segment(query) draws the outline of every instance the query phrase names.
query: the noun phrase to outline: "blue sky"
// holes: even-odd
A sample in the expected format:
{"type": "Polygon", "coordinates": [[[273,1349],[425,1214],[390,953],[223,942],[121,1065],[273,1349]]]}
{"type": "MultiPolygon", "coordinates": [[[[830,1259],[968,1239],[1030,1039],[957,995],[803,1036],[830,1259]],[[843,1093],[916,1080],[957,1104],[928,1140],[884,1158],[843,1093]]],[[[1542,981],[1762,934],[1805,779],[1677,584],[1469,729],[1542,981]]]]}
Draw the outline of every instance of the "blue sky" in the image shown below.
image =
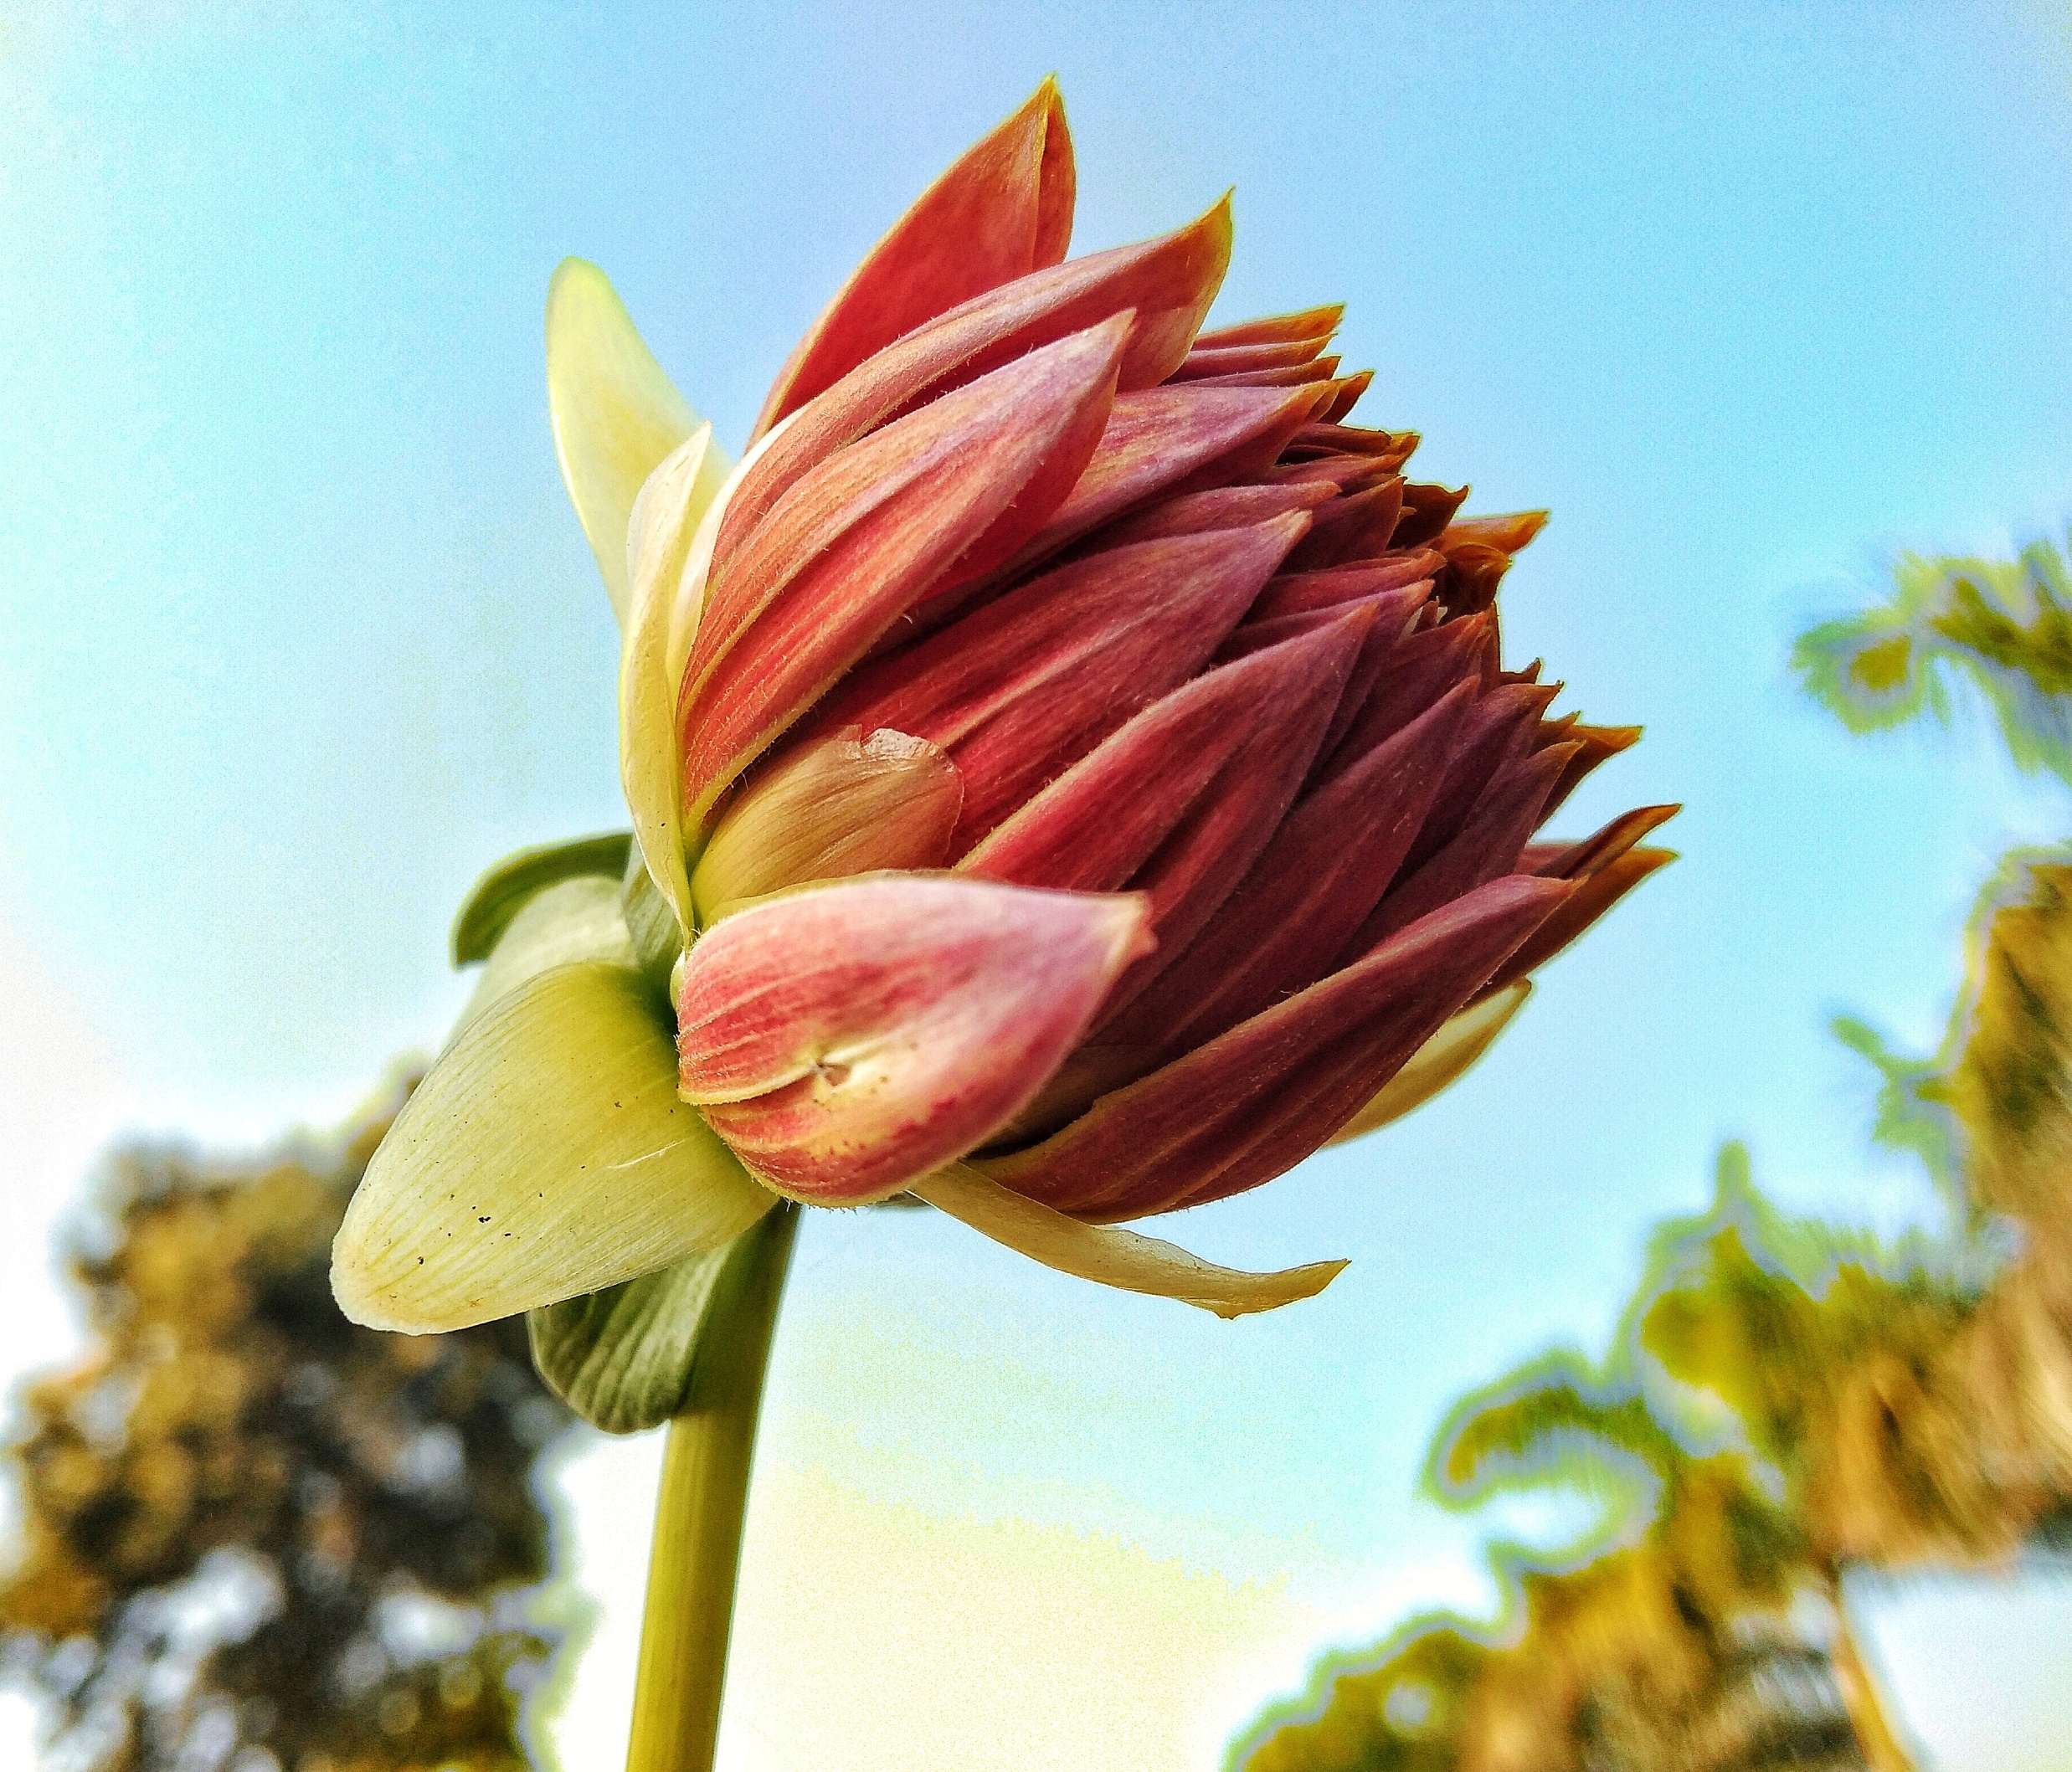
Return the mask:
{"type": "MultiPolygon", "coordinates": [[[[1576,830],[1636,801],[1687,801],[1669,835],[1686,857],[1549,973],[1529,1014],[1468,1082],[1408,1123],[1177,1227],[1205,1253],[1257,1266],[1344,1254],[1355,1266],[1320,1301],[1238,1325],[1076,1286],[919,1215],[830,1218],[808,1227],[772,1393],[764,1544],[809,1518],[891,1548],[950,1523],[1068,1579],[1229,1616],[1214,1688],[1171,1687],[1200,1756],[1330,1640],[1355,1641],[1416,1600],[1478,1597],[1473,1528],[1411,1498],[1418,1454],[1447,1398],[1557,1338],[1602,1342],[1655,1217],[1702,1202],[1719,1138],[1748,1137],[1762,1182],[1789,1202],[1890,1225],[1929,1209],[1925,1187],[1865,1152],[1869,1081],[1824,1025],[1848,1008],[1924,1047],[1941,1031],[1972,888],[2008,843],[2063,834],[2063,795],[2009,777],[1975,732],[1855,743],[1795,696],[1782,662],[1794,628],[1871,585],[1892,551],[2002,546],[2072,519],[2072,39],[2043,4],[1631,6],[1206,5],[585,7],[47,3],[0,19],[0,1103],[29,1222],[45,1223],[95,1144],[127,1127],[250,1142],[347,1112],[400,1053],[434,1045],[464,991],[443,958],[450,912],[479,869],[516,845],[617,825],[612,620],[554,466],[540,365],[540,304],[563,254],[603,264],[678,385],[738,444],[778,362],[858,254],[955,152],[1057,70],[1079,146],[1082,249],[1163,230],[1237,186],[1239,242],[1222,316],[1346,300],[1348,359],[1377,367],[1370,422],[1420,429],[1427,476],[1474,484],[1473,509],[1551,506],[1555,519],[1505,586],[1509,650],[1545,657],[1588,716],[1649,729],[1577,798],[1576,830]]],[[[5,1270],[22,1363],[57,1358],[72,1334],[28,1239],[5,1270]]],[[[642,1531],[638,1446],[579,1514],[586,1557],[642,1531]]],[[[1005,1585],[956,1640],[913,1652],[915,1686],[1017,1620],[1005,1585]]],[[[1082,1671],[1062,1639],[1014,1687],[1037,1710],[1082,1671]]],[[[805,1724],[733,1731],[735,1764],[784,1765],[805,1724]]],[[[983,1696],[898,1690],[877,1701],[911,1720],[983,1696]]]]}

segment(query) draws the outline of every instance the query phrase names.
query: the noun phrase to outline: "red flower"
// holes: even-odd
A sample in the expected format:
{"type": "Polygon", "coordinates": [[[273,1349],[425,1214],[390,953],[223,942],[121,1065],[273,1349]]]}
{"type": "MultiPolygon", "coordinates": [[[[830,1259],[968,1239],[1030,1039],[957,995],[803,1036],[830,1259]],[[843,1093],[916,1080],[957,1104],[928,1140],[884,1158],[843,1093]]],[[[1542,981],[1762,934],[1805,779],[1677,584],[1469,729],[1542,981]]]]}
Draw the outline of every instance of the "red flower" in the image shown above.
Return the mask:
{"type": "Polygon", "coordinates": [[[588,268],[568,270],[555,417],[571,485],[607,571],[624,533],[623,759],[637,839],[685,950],[673,987],[681,1092],[763,1187],[811,1204],[861,1204],[908,1189],[1060,1266],[1238,1310],[1314,1291],[1334,1264],[1240,1285],[1158,1244],[1087,1228],[1216,1199],[1271,1179],[1324,1143],[1406,1112],[1472,1063],[1524,1000],[1527,976],[1668,856],[1636,845],[1674,809],[1643,808],[1579,843],[1535,835],[1585,774],[1638,735],[1549,714],[1558,688],[1500,661],[1496,593],[1543,514],[1462,518],[1464,493],[1406,477],[1416,436],[1349,422],[1370,381],[1329,353],[1336,306],[1201,331],[1230,254],[1228,203],[1163,239],[1067,260],[1074,172],[1061,105],[1049,84],[932,187],[866,259],[784,366],[747,459],[722,484],[722,462],[588,268]]]}

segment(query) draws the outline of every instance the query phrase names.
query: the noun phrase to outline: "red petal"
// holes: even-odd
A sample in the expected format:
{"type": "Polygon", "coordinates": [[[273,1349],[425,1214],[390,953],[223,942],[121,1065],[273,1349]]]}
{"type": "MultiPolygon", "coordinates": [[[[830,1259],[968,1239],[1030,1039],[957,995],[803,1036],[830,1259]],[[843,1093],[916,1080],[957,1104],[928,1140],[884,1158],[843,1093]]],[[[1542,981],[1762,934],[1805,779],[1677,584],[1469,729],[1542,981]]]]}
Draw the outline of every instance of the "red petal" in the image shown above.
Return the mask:
{"type": "Polygon", "coordinates": [[[1108,428],[1078,485],[1026,550],[1024,562],[1041,559],[1155,494],[1173,494],[1250,477],[1273,460],[1290,432],[1302,423],[1315,398],[1311,389],[1194,388],[1168,386],[1118,396],[1108,428]]]}
{"type": "Polygon", "coordinates": [[[958,865],[960,871],[1022,885],[1111,891],[1136,881],[1154,896],[1154,926],[1185,896],[1185,882],[1199,876],[1234,875],[1281,820],[1330,713],[1353,643],[1349,629],[1258,654],[1199,677],[1143,711],[997,828],[958,865]],[[1192,868],[1179,865],[1183,853],[1206,850],[1192,868]],[[1256,843],[1244,834],[1262,827],[1256,843]]]}
{"type": "Polygon", "coordinates": [[[1404,488],[1404,514],[1389,545],[1397,548],[1423,545],[1435,541],[1442,533],[1471,491],[1468,485],[1452,491],[1440,485],[1409,482],[1404,488]]]}
{"type": "Polygon", "coordinates": [[[1145,904],[1134,896],[1038,892],[941,876],[877,875],[765,901],[718,923],[688,951],[679,997],[681,1088],[752,1171],[780,1193],[830,1205],[881,1199],[969,1150],[1009,1119],[1036,1092],[1080,1035],[1119,968],[1148,946],[1145,904]]]}
{"type": "Polygon", "coordinates": [[[1452,521],[1437,540],[1438,547],[1449,552],[1456,546],[1472,543],[1491,546],[1513,554],[1529,544],[1543,528],[1550,515],[1545,510],[1460,519],[1452,521]]]}
{"type": "Polygon", "coordinates": [[[1341,362],[1337,356],[1324,356],[1298,364],[1209,375],[1176,374],[1171,382],[1201,386],[1288,386],[1331,383],[1341,362]]]}
{"type": "Polygon", "coordinates": [[[1476,544],[1458,545],[1446,555],[1447,563],[1440,601],[1456,616],[1487,609],[1494,604],[1501,579],[1509,568],[1512,557],[1500,549],[1476,544]]]}
{"type": "Polygon", "coordinates": [[[819,462],[920,402],[958,388],[1039,347],[1129,311],[1134,315],[1118,372],[1118,385],[1127,390],[1161,382],[1181,361],[1227,265],[1231,239],[1227,199],[1195,222],[1161,238],[1070,261],[1017,280],[949,311],[883,349],[801,408],[746,475],[732,497],[715,543],[715,566],[722,566],[784,491],[819,462]]]}
{"type": "Polygon", "coordinates": [[[1171,496],[1248,477],[1274,457],[1291,426],[1299,424],[1314,391],[1165,387],[1118,395],[1099,445],[1069,496],[1009,564],[988,576],[958,570],[915,614],[916,632],[925,634],[1113,520],[1159,495],[1171,496]]]}
{"type": "MultiPolygon", "coordinates": [[[[1552,686],[1506,686],[1485,693],[1477,703],[1460,735],[1460,743],[1436,805],[1408,860],[1407,866],[1414,870],[1449,841],[1479,812],[1483,797],[1495,783],[1509,776],[1533,752],[1538,715],[1557,691],[1552,686]]],[[[1534,827],[1529,825],[1518,840],[1520,848],[1534,827]]],[[[1558,771],[1550,771],[1546,778],[1550,783],[1558,771]]]]}
{"type": "Polygon", "coordinates": [[[1278,575],[1266,588],[1251,614],[1254,620],[1339,604],[1433,578],[1444,564],[1443,557],[1432,550],[1415,550],[1358,564],[1278,575]]]}
{"type": "Polygon", "coordinates": [[[1364,457],[1391,468],[1400,467],[1414,452],[1421,439],[1416,432],[1396,433],[1354,427],[1320,420],[1308,424],[1290,440],[1289,453],[1291,460],[1298,452],[1307,455],[1364,457]]]}
{"type": "Polygon", "coordinates": [[[1484,988],[1484,994],[1513,983],[1540,968],[1578,937],[1643,879],[1676,858],[1676,852],[1656,848],[1634,848],[1613,859],[1576,883],[1570,898],[1519,947],[1484,988]]]}
{"type": "Polygon", "coordinates": [[[834,733],[817,743],[784,748],[769,768],[758,768],[730,799],[692,874],[692,887],[702,921],[708,923],[734,903],[814,881],[881,871],[941,868],[948,860],[963,790],[954,763],[937,747],[910,735],[881,729],[865,736],[853,727],[834,733]]]}
{"type": "MultiPolygon", "coordinates": [[[[1249,745],[1211,795],[1205,795],[1129,884],[1153,896],[1155,928],[1168,955],[1178,954],[1197,935],[1279,828],[1316,754],[1370,629],[1369,612],[1355,608],[1327,628],[1222,667],[1226,673],[1266,666],[1300,674],[1275,700],[1262,703],[1249,745]]],[[[1118,982],[1103,1011],[1104,1019],[1117,1016],[1159,974],[1159,954],[1139,962],[1118,982]]]]}
{"type": "Polygon", "coordinates": [[[1490,881],[1514,872],[1525,840],[1540,819],[1549,788],[1566,759],[1557,747],[1512,763],[1480,794],[1469,817],[1445,843],[1419,860],[1414,857],[1401,883],[1396,885],[1350,940],[1344,951],[1347,958],[1367,953],[1402,928],[1490,881]]]}
{"type": "Polygon", "coordinates": [[[1280,485],[1223,486],[1165,500],[1100,532],[1087,542],[1087,549],[1111,547],[1161,537],[1241,527],[1289,512],[1313,509],[1333,497],[1332,488],[1315,483],[1290,483],[1280,485]]]}
{"type": "Polygon", "coordinates": [[[1231,1030],[1214,1041],[1134,1084],[1102,1097],[1087,1112],[1039,1145],[978,1164],[1002,1184],[1066,1211],[1096,1218],[1128,1218],[1237,1191],[1270,1179],[1324,1143],[1550,913],[1571,889],[1565,883],[1511,876],[1447,907],[1365,958],[1231,1030]]]}
{"type": "Polygon", "coordinates": [[[1267,370],[1309,364],[1319,357],[1332,335],[1329,331],[1301,339],[1225,347],[1203,347],[1199,341],[1170,379],[1181,383],[1234,372],[1267,370]]]}
{"type": "Polygon", "coordinates": [[[1320,511],[1311,533],[1291,558],[1291,570],[1307,571],[1371,560],[1388,549],[1402,509],[1404,484],[1399,477],[1392,477],[1377,485],[1338,500],[1320,511]]]}
{"type": "Polygon", "coordinates": [[[1607,760],[1633,745],[1643,734],[1639,727],[1596,727],[1576,723],[1568,728],[1567,737],[1581,746],[1550,794],[1545,812],[1549,816],[1560,806],[1585,777],[1607,760]]]}
{"type": "Polygon", "coordinates": [[[1344,311],[1344,304],[1333,304],[1286,315],[1269,316],[1201,332],[1195,342],[1196,348],[1208,350],[1329,336],[1341,323],[1344,311]]]}
{"type": "Polygon", "coordinates": [[[1015,506],[1025,488],[1051,480],[1059,459],[1084,460],[1105,419],[1128,322],[1120,318],[1044,348],[935,403],[835,456],[793,490],[711,587],[677,702],[687,826],[694,829],[711,799],[782,728],[806,707],[999,521],[1020,526],[1041,516],[1015,506]]]}
{"type": "Polygon", "coordinates": [[[1342,713],[1356,696],[1363,699],[1370,683],[1361,680],[1370,660],[1376,672],[1419,618],[1432,588],[1427,581],[1406,587],[1262,619],[1252,614],[1225,641],[1216,655],[1217,663],[1228,662],[1327,625],[1355,607],[1370,610],[1374,623],[1363,648],[1361,667],[1356,670],[1340,706],[1342,713]]]}
{"type": "Polygon", "coordinates": [[[1151,1046],[1170,1054],[1201,1044],[1321,978],[1382,896],[1408,851],[1444,776],[1472,689],[1464,684],[1416,721],[1329,783],[1298,802],[1269,845],[1196,940],[1175,958],[1125,1014],[1103,1024],[1103,1040],[1151,1046]]]}
{"type": "Polygon", "coordinates": [[[1345,768],[1433,705],[1458,682],[1486,681],[1494,667],[1495,642],[1486,618],[1473,617],[1414,633],[1395,647],[1375,685],[1344,732],[1325,753],[1319,774],[1327,776],[1345,768]]]}
{"type": "Polygon", "coordinates": [[[1285,459],[1258,476],[1263,481],[1278,484],[1293,480],[1324,480],[1349,492],[1362,490],[1393,475],[1396,469],[1386,461],[1371,455],[1327,454],[1300,455],[1292,448],[1284,453],[1285,459]]]}
{"type": "Polygon", "coordinates": [[[967,300],[1063,259],[1071,232],[1075,182],[1072,152],[1055,80],[1046,80],[1019,110],[972,146],[919,198],[866,257],[790,356],[754,428],[757,437],[898,337],[967,300]]]}
{"type": "Polygon", "coordinates": [[[1337,380],[1334,384],[1335,391],[1329,403],[1319,410],[1318,419],[1322,423],[1336,424],[1343,420],[1351,411],[1371,385],[1375,372],[1370,368],[1337,380]]]}
{"type": "Polygon", "coordinates": [[[953,852],[974,843],[1129,718],[1194,675],[1236,624],[1308,522],[1298,511],[1247,528],[1163,538],[1094,553],[1010,592],[936,635],[871,665],[830,700],[820,719],[833,724],[890,727],[924,737],[949,752],[963,778],[965,796],[953,852]]]}
{"type": "Polygon", "coordinates": [[[1614,819],[1591,837],[1572,844],[1529,844],[1521,855],[1519,871],[1547,877],[1578,880],[1589,878],[1681,810],[1680,805],[1656,805],[1638,808],[1614,819]]]}

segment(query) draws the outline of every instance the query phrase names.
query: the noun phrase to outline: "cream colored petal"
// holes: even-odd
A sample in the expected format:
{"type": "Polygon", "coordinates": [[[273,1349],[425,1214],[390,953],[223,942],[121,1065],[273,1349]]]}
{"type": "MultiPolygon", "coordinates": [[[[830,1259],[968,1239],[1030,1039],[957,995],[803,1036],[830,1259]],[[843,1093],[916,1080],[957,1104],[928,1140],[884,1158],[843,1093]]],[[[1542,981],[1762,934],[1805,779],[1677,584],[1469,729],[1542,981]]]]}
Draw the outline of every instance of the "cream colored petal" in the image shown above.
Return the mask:
{"type": "Polygon", "coordinates": [[[1531,989],[1530,982],[1521,979],[1451,1017],[1375,1097],[1329,1143],[1334,1144],[1349,1141],[1404,1117],[1456,1081],[1483,1055],[1521,1009],[1531,989]]]}
{"type": "Polygon", "coordinates": [[[790,417],[757,441],[727,477],[703,516],[679,579],[671,611],[664,673],[672,698],[682,683],[702,613],[704,590],[721,524],[729,500],[743,479],[795,420],[790,417]]]}
{"type": "Polygon", "coordinates": [[[699,427],[658,465],[639,491],[628,521],[625,545],[630,593],[625,614],[620,691],[622,784],[648,874],[676,914],[686,940],[692,927],[690,891],[681,840],[678,747],[675,718],[676,677],[670,675],[666,660],[680,585],[702,522],[726,480],[725,460],[707,424],[699,427]]]}
{"type": "Polygon", "coordinates": [[[605,962],[560,966],[521,984],[466,1029],[411,1096],[368,1168],[333,1246],[332,1289],[347,1315],[370,1327],[414,1333],[458,1328],[596,1291],[670,1265],[736,1236],[775,1204],[676,1092],[676,1053],[664,1009],[637,972],[605,962]]]}
{"type": "Polygon", "coordinates": [[[1274,1308],[1319,1293],[1348,1265],[1344,1261],[1325,1261],[1273,1273],[1252,1273],[1216,1266],[1168,1242],[1121,1229],[1087,1225],[1003,1188],[964,1163],[940,1169],[912,1188],[913,1194],[1000,1243],[1057,1270],[1110,1287],[1180,1300],[1228,1318],[1274,1308]]]}
{"type": "Polygon", "coordinates": [[[696,926],[681,816],[676,699],[702,611],[705,583],[728,500],[748,470],[792,420],[789,419],[763,439],[714,490],[707,490],[724,457],[709,443],[694,470],[687,466],[695,438],[656,470],[652,496],[644,485],[637,514],[640,535],[629,532],[629,554],[637,563],[621,660],[620,724],[622,782],[639,845],[651,881],[676,915],[686,945],[696,926]],[[702,505],[681,556],[675,553],[674,537],[686,527],[685,515],[701,499],[702,505]]]}
{"type": "Polygon", "coordinates": [[[522,907],[498,940],[450,1040],[450,1044],[486,1010],[522,984],[556,966],[588,960],[609,961],[628,968],[635,965],[632,941],[622,911],[619,879],[589,874],[568,880],[537,892],[522,907]]]}
{"type": "Polygon", "coordinates": [[[595,265],[573,257],[562,262],[550,282],[546,315],[547,367],[551,419],[563,474],[616,613],[624,624],[630,595],[626,562],[627,524],[636,496],[655,466],[699,425],[699,417],[674,387],[640,337],[605,275],[595,265]]]}

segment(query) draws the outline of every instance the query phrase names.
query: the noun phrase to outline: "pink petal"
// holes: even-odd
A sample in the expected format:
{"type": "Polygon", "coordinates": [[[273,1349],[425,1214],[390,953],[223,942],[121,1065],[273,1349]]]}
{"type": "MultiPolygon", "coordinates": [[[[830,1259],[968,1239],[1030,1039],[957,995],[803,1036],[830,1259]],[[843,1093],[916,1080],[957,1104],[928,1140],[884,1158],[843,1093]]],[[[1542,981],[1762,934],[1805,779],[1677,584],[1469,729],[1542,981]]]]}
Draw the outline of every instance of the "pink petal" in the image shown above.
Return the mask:
{"type": "Polygon", "coordinates": [[[1105,417],[1128,321],[1119,319],[1049,346],[943,398],[832,458],[792,491],[712,586],[677,702],[687,828],[696,830],[704,809],[738,770],[866,650],[893,621],[998,521],[1025,522],[1015,498],[1063,459],[1083,461],[1105,417]]]}
{"type": "Polygon", "coordinates": [[[1118,370],[1118,385],[1126,390],[1156,384],[1180,362],[1227,265],[1231,239],[1227,198],[1195,223],[1154,240],[1113,249],[1033,273],[953,309],[882,350],[801,408],[746,475],[733,496],[716,539],[713,558],[722,566],[786,490],[827,456],[907,410],[1057,341],[1128,312],[1133,316],[1118,370]]]}
{"type": "Polygon", "coordinates": [[[971,147],[919,198],[866,258],[793,353],[774,387],[754,430],[758,436],[898,337],[973,297],[1064,259],[1072,225],[1075,181],[1072,152],[1056,82],[1048,79],[1019,110],[971,147]]]}
{"type": "Polygon", "coordinates": [[[1308,522],[1298,511],[1247,528],[1163,538],[1093,553],[1006,594],[937,634],[867,666],[830,698],[820,722],[913,732],[948,751],[964,782],[964,810],[954,844],[967,848],[1143,708],[1194,676],[1238,620],[1308,522]]]}
{"type": "Polygon", "coordinates": [[[1119,968],[1149,946],[1147,904],[1139,896],[1040,892],[946,876],[876,875],[767,901],[715,925],[686,954],[679,996],[680,1087],[753,1174],[780,1193],[813,1203],[844,1205],[884,1198],[980,1143],[1032,1097],[1082,1033],[1119,968]]]}

